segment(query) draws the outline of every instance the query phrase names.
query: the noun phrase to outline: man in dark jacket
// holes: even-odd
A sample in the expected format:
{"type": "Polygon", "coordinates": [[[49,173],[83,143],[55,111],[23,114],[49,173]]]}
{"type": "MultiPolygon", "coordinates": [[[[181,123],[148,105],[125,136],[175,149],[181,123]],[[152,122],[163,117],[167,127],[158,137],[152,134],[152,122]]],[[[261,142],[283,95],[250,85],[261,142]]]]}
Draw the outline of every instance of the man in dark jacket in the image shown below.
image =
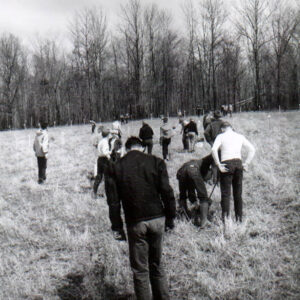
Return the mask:
{"type": "Polygon", "coordinates": [[[152,129],[144,120],[140,129],[139,134],[140,139],[143,141],[143,146],[147,148],[147,150],[148,154],[152,154],[153,142],[153,134],[154,134],[152,129]]]}
{"type": "Polygon", "coordinates": [[[221,127],[224,122],[221,118],[222,117],[222,113],[218,110],[214,112],[214,118],[211,122],[206,128],[204,132],[204,135],[207,142],[212,146],[218,134],[221,133],[221,127]]]}
{"type": "Polygon", "coordinates": [[[186,127],[188,144],[188,148],[191,153],[192,151],[193,153],[196,140],[196,136],[198,136],[197,124],[195,122],[191,117],[190,121],[186,127]]]}
{"type": "Polygon", "coordinates": [[[122,233],[123,229],[123,222],[120,214],[121,208],[121,202],[124,211],[128,237],[129,247],[130,262],[133,273],[135,292],[138,300],[145,299],[151,299],[151,289],[153,299],[169,299],[167,283],[161,263],[163,234],[166,228],[174,228],[174,221],[176,210],[176,206],[173,191],[170,185],[166,166],[163,160],[157,157],[143,153],[143,145],[141,140],[136,137],[130,137],[125,144],[126,150],[129,152],[115,164],[112,172],[116,183],[118,197],[114,199],[110,202],[110,214],[113,230],[122,233]]]}
{"type": "Polygon", "coordinates": [[[178,170],[177,174],[177,178],[179,182],[179,189],[180,193],[179,206],[184,212],[187,217],[191,219],[191,214],[187,206],[187,197],[191,203],[195,203],[197,199],[195,191],[197,192],[197,196],[199,200],[199,214],[195,218],[195,224],[202,228],[206,225],[209,206],[210,205],[204,181],[207,181],[211,176],[210,167],[213,162],[213,158],[211,154],[199,160],[192,160],[187,162],[178,170]]]}

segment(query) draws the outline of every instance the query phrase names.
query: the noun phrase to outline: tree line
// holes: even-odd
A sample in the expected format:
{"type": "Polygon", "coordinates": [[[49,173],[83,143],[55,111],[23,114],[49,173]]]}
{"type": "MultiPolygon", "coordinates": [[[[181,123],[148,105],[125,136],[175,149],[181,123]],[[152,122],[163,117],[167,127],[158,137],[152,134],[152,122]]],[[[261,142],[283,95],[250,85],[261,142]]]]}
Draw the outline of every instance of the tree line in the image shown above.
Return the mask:
{"type": "Polygon", "coordinates": [[[34,50],[29,51],[17,36],[7,33],[0,35],[0,129],[28,127],[37,126],[42,118],[51,125],[78,124],[92,119],[96,121],[110,120],[127,113],[136,118],[140,118],[165,114],[175,114],[180,110],[193,115],[196,108],[207,109],[215,109],[224,104],[232,104],[235,110],[241,109],[292,109],[299,108],[300,77],[300,5],[291,1],[242,0],[234,6],[227,6],[220,0],[186,0],[181,7],[185,26],[184,30],[175,29],[176,22],[170,13],[154,4],[145,5],[139,0],[128,0],[121,8],[121,16],[113,31],[108,28],[109,21],[103,9],[94,7],[85,9],[75,13],[69,27],[69,35],[72,42],[72,50],[62,49],[55,40],[40,39],[34,50]],[[246,107],[241,107],[240,100],[250,99],[246,107]]]}

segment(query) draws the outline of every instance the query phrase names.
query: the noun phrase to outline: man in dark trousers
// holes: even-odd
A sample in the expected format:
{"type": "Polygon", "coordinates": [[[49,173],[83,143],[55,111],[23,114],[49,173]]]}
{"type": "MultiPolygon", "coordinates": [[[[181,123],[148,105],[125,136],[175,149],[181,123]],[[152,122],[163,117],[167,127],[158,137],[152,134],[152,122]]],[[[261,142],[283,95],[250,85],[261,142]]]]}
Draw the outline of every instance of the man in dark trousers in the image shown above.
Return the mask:
{"type": "Polygon", "coordinates": [[[152,154],[153,142],[153,134],[154,134],[152,129],[144,120],[140,129],[139,133],[139,137],[143,142],[144,147],[148,149],[147,150],[148,154],[152,154]]]}
{"type": "Polygon", "coordinates": [[[236,221],[242,222],[243,209],[242,192],[243,170],[247,170],[248,166],[252,160],[255,154],[255,148],[244,136],[233,131],[231,124],[225,121],[221,127],[222,133],[217,136],[212,148],[212,154],[216,164],[221,172],[220,182],[221,192],[222,219],[225,224],[225,218],[229,217],[230,207],[231,189],[233,194],[236,221]],[[243,147],[247,149],[248,153],[245,162],[242,161],[242,149],[243,147]],[[221,152],[221,158],[220,158],[219,149],[221,152]]]}
{"type": "Polygon", "coordinates": [[[41,122],[41,129],[39,129],[36,133],[36,135],[33,146],[33,149],[37,158],[38,168],[38,183],[41,184],[46,180],[46,176],[47,160],[48,155],[49,143],[48,138],[47,123],[43,122],[41,122]]]}
{"type": "Polygon", "coordinates": [[[188,146],[189,152],[193,152],[196,140],[196,136],[198,136],[197,124],[191,117],[190,121],[186,127],[188,142],[188,146]]]}
{"type": "Polygon", "coordinates": [[[212,146],[217,136],[221,131],[221,125],[222,125],[224,121],[221,119],[222,115],[222,113],[218,110],[214,112],[214,117],[211,122],[212,123],[208,124],[204,132],[204,135],[207,142],[212,146]]]}
{"type": "Polygon", "coordinates": [[[128,153],[115,164],[112,171],[116,184],[118,196],[109,203],[110,207],[110,214],[113,230],[120,233],[123,233],[123,224],[121,216],[121,202],[124,211],[128,237],[130,262],[133,274],[135,293],[138,300],[153,299],[169,299],[167,281],[161,264],[162,250],[162,242],[165,229],[173,229],[176,210],[174,194],[169,182],[168,174],[165,163],[163,160],[155,156],[143,153],[143,145],[141,140],[136,137],[130,137],[125,144],[126,149],[128,153]]]}
{"type": "MultiPolygon", "coordinates": [[[[223,116],[222,115],[221,111],[218,110],[214,112],[214,117],[211,122],[206,128],[204,132],[204,135],[206,140],[211,146],[212,147],[215,140],[218,134],[221,133],[221,127],[224,122],[221,118],[223,116]]],[[[213,182],[216,183],[219,181],[219,174],[218,169],[215,163],[213,163],[213,182]]]]}
{"type": "Polygon", "coordinates": [[[199,214],[195,218],[195,224],[202,228],[206,225],[209,206],[210,205],[204,181],[207,181],[211,176],[210,167],[213,162],[213,158],[212,155],[210,155],[198,160],[191,160],[183,164],[181,168],[177,171],[177,177],[179,184],[180,197],[179,202],[179,208],[184,211],[185,215],[189,218],[191,218],[191,214],[187,206],[187,197],[191,203],[195,203],[199,198],[199,214]],[[197,193],[197,199],[196,196],[195,190],[197,193]]]}

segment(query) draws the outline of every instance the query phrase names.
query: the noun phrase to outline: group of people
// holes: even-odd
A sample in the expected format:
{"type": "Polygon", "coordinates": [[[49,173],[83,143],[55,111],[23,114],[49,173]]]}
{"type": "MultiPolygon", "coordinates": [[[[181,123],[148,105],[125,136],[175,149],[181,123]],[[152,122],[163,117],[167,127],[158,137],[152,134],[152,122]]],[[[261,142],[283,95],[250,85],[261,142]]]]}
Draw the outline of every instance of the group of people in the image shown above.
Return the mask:
{"type": "MultiPolygon", "coordinates": [[[[121,129],[116,122],[111,129],[100,127],[102,138],[97,145],[98,156],[97,163],[97,174],[93,188],[93,195],[96,199],[98,187],[104,177],[105,189],[112,231],[116,240],[128,240],[130,261],[133,275],[135,294],[138,299],[169,299],[168,287],[165,274],[161,264],[163,232],[174,229],[174,221],[178,211],[183,212],[186,218],[192,220],[195,225],[205,229],[208,222],[207,218],[211,200],[208,195],[205,183],[213,174],[213,169],[217,169],[219,174],[221,197],[222,219],[224,223],[229,216],[230,206],[231,190],[233,191],[234,207],[236,221],[241,222],[243,214],[242,187],[243,171],[247,169],[255,153],[253,145],[242,135],[235,132],[230,123],[221,119],[221,112],[216,111],[212,117],[206,119],[204,135],[207,142],[213,147],[210,154],[200,159],[195,159],[184,163],[176,173],[180,194],[177,206],[173,190],[170,184],[166,161],[169,157],[168,146],[174,133],[174,127],[170,126],[167,118],[163,118],[163,123],[160,129],[160,141],[163,153],[163,159],[151,154],[153,146],[153,129],[144,121],[138,135],[129,137],[125,144],[126,153],[122,153],[121,129]],[[249,151],[246,160],[243,164],[241,152],[243,146],[249,151]],[[189,208],[187,200],[196,207],[194,216],[189,208]],[[124,212],[127,234],[125,233],[121,210],[124,212]]],[[[189,131],[194,133],[192,139],[198,135],[197,125],[191,118],[188,124],[182,121],[182,134],[189,136],[189,131]],[[185,127],[191,130],[185,132],[185,127]]],[[[38,164],[40,169],[39,149],[35,144],[34,148],[38,158],[38,164]]],[[[41,146],[42,151],[46,153],[48,147],[41,146]]],[[[35,137],[41,141],[40,133],[35,137]]],[[[41,171],[41,179],[45,175],[41,171]]],[[[42,127],[41,132],[46,130],[42,127]]]]}

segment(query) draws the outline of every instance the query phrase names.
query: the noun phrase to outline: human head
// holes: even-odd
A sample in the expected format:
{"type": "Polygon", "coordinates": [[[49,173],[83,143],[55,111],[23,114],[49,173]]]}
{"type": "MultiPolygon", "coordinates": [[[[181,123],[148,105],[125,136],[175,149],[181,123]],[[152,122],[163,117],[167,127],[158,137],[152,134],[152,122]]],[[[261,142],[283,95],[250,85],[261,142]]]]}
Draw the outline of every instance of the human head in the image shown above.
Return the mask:
{"type": "Polygon", "coordinates": [[[217,109],[214,113],[214,118],[218,119],[222,117],[222,113],[218,110],[217,109]]]}
{"type": "Polygon", "coordinates": [[[168,117],[164,117],[163,120],[164,123],[167,123],[168,121],[168,117]]]}
{"type": "Polygon", "coordinates": [[[232,128],[232,126],[229,122],[225,121],[227,122],[223,122],[220,128],[222,132],[224,132],[229,128],[233,129],[232,128]]]}
{"type": "Polygon", "coordinates": [[[44,121],[40,122],[41,127],[43,130],[47,129],[47,125],[49,125],[45,122],[44,121]]]}
{"type": "Polygon", "coordinates": [[[102,131],[102,137],[104,137],[104,138],[108,136],[110,134],[110,130],[107,128],[103,128],[102,131]]]}
{"type": "Polygon", "coordinates": [[[131,150],[133,148],[143,148],[143,145],[142,140],[135,136],[132,136],[128,138],[125,144],[125,147],[127,151],[131,150]]]}
{"type": "Polygon", "coordinates": [[[103,129],[103,125],[100,125],[98,128],[98,133],[101,133],[103,129]]]}

